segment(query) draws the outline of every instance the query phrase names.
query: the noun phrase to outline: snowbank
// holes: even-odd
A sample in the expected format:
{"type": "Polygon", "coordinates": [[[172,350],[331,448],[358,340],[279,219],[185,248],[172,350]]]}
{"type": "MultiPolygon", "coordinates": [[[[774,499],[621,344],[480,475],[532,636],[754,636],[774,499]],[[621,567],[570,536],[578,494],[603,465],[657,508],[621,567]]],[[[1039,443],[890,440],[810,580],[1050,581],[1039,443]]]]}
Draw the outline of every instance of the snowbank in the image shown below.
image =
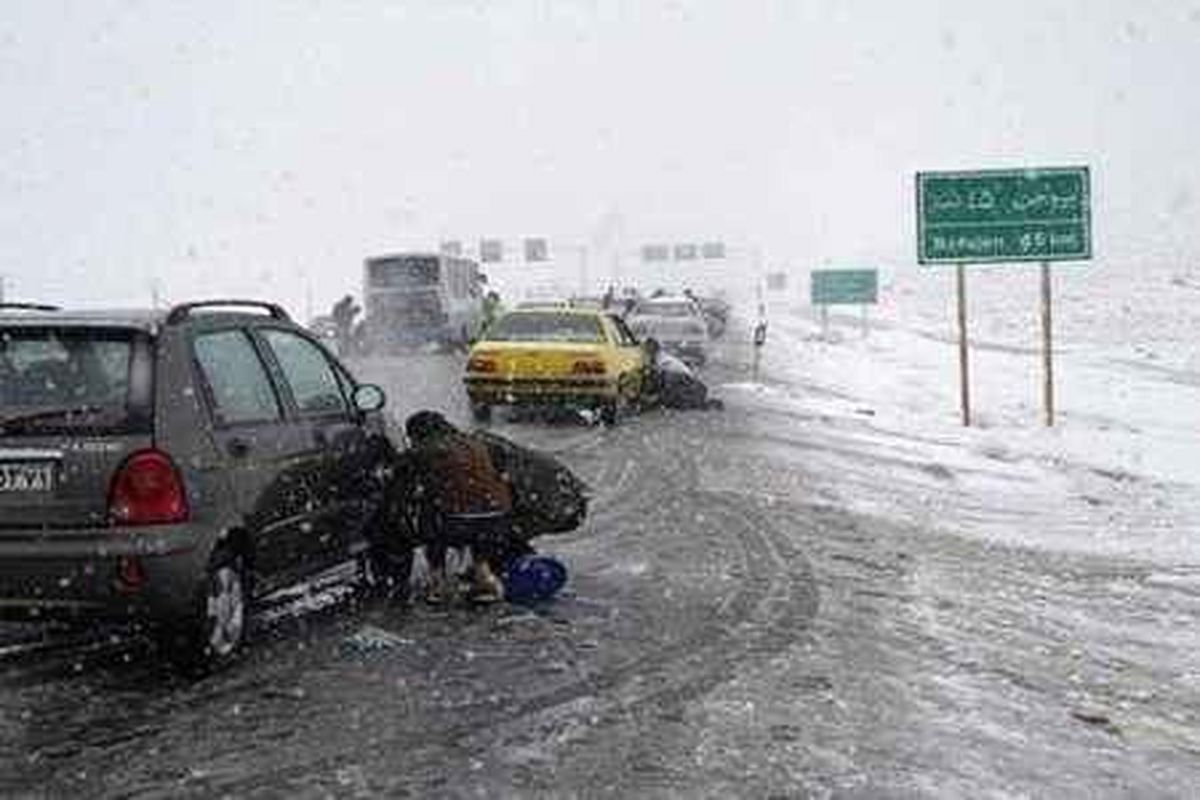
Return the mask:
{"type": "Polygon", "coordinates": [[[1049,548],[1123,555],[1147,560],[1200,564],[1200,310],[1200,274],[1180,268],[1106,269],[1094,266],[1055,266],[1055,354],[1057,417],[1053,429],[1042,425],[1038,267],[971,268],[968,280],[973,428],[961,427],[952,269],[911,267],[883,283],[880,305],[871,309],[865,337],[857,308],[835,309],[828,338],[805,298],[775,296],[769,301],[770,339],[762,357],[764,383],[729,384],[722,391],[730,399],[750,395],[811,436],[834,436],[879,457],[873,476],[836,455],[814,457],[828,462],[828,491],[855,508],[914,516],[999,541],[1049,548]],[[888,482],[898,468],[905,474],[892,490],[888,482]]]}

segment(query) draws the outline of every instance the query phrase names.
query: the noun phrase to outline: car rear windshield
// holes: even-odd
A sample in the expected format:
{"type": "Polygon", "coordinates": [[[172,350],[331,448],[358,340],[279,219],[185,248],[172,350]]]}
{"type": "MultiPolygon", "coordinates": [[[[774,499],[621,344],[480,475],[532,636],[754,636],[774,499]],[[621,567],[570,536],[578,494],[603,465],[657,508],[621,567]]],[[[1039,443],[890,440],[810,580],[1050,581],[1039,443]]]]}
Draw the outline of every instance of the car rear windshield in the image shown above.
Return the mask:
{"type": "Polygon", "coordinates": [[[34,435],[65,432],[133,432],[149,427],[148,379],[136,381],[135,356],[140,334],[135,330],[72,327],[0,326],[0,435],[34,435]]]}
{"type": "Polygon", "coordinates": [[[585,314],[573,314],[517,312],[506,315],[496,322],[487,332],[486,339],[492,341],[600,343],[605,341],[603,328],[598,317],[585,314]]]}
{"type": "Polygon", "coordinates": [[[637,321],[634,325],[635,332],[642,337],[653,337],[662,340],[699,339],[707,337],[706,328],[702,323],[690,318],[656,317],[637,321]]]}
{"type": "Polygon", "coordinates": [[[370,286],[374,288],[401,289],[413,289],[438,285],[440,272],[438,258],[430,256],[413,256],[371,260],[368,267],[370,286]]]}
{"type": "Polygon", "coordinates": [[[695,307],[687,302],[664,301],[644,303],[639,312],[643,314],[670,317],[687,317],[696,315],[695,307]]]}

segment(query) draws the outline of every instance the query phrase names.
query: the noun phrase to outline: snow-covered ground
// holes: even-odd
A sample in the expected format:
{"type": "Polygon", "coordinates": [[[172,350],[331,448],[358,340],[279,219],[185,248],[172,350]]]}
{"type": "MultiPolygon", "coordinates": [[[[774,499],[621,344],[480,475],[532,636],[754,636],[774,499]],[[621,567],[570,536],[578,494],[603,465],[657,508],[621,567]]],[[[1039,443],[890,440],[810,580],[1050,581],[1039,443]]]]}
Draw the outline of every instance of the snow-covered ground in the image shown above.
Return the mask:
{"type": "Polygon", "coordinates": [[[900,515],[995,541],[1049,549],[1130,557],[1168,567],[1170,578],[1200,585],[1200,311],[1200,269],[1059,264],[1054,271],[1055,315],[1056,426],[1043,426],[1038,269],[1033,265],[969,269],[968,282],[973,427],[961,426],[953,269],[906,269],[884,279],[879,305],[869,309],[869,331],[864,335],[858,308],[834,308],[828,337],[823,337],[819,319],[797,288],[769,299],[770,338],[762,354],[762,379],[728,383],[718,390],[732,401],[747,392],[791,421],[780,430],[802,428],[804,438],[838,445],[811,451],[827,478],[815,491],[863,512],[900,515]],[[865,457],[896,478],[882,490],[877,476],[863,481],[865,457]]]}

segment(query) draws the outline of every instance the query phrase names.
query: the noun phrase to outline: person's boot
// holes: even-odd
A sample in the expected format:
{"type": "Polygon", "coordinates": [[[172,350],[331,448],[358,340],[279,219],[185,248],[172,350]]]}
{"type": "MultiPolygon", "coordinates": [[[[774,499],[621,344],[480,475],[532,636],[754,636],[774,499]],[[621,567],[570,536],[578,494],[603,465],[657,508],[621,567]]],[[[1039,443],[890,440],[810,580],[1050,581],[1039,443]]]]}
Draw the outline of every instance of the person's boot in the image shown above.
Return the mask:
{"type": "Polygon", "coordinates": [[[424,599],[427,604],[432,605],[441,605],[446,602],[448,594],[448,582],[445,569],[431,569],[429,575],[429,579],[425,589],[424,599]]]}
{"type": "Polygon", "coordinates": [[[491,568],[485,559],[477,559],[475,566],[475,585],[472,597],[473,602],[488,604],[502,601],[504,597],[504,587],[503,583],[491,568]]]}

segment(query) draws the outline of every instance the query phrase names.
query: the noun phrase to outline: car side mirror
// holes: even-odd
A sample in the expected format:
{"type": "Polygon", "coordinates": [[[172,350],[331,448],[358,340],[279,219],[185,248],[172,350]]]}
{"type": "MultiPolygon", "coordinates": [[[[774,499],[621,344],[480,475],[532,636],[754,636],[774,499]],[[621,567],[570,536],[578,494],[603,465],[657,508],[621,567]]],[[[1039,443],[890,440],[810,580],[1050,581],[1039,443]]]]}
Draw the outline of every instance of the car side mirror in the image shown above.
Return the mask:
{"type": "Polygon", "coordinates": [[[377,411],[383,408],[386,402],[386,396],[382,388],[373,384],[364,384],[357,386],[353,394],[353,401],[356,409],[362,413],[377,411]]]}

